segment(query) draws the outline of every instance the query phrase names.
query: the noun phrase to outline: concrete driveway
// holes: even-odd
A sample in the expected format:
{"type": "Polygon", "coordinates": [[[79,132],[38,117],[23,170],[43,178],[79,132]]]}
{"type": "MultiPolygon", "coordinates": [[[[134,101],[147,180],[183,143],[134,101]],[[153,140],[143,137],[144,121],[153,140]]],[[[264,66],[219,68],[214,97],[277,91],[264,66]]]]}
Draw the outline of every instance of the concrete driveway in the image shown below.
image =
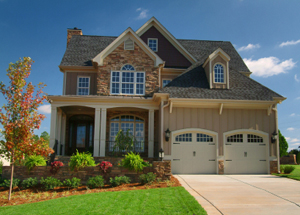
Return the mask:
{"type": "Polygon", "coordinates": [[[269,175],[175,175],[185,189],[189,191],[204,208],[209,215],[220,214],[248,214],[265,214],[270,215],[279,214],[300,215],[300,181],[269,175]]]}

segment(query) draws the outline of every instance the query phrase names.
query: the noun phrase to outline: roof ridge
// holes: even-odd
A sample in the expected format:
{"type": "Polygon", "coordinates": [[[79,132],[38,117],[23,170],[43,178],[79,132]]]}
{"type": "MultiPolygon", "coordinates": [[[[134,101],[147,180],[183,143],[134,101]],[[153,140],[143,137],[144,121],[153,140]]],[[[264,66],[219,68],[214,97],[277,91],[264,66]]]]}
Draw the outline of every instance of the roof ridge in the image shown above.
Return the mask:
{"type": "Polygon", "coordinates": [[[231,42],[229,41],[215,40],[206,40],[192,39],[176,39],[179,40],[192,41],[201,41],[214,42],[231,42]]]}
{"type": "Polygon", "coordinates": [[[116,38],[119,36],[108,36],[94,35],[74,35],[71,37],[78,37],[76,36],[85,37],[112,37],[116,38]]]}

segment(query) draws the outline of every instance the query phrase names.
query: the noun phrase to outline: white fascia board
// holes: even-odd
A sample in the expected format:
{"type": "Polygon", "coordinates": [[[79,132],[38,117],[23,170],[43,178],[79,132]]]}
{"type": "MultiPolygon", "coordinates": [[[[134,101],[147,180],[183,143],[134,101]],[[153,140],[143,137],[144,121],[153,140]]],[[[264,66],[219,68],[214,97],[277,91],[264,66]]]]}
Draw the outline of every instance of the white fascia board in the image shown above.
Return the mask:
{"type": "Polygon", "coordinates": [[[214,59],[218,56],[221,56],[224,60],[228,62],[229,60],[230,62],[230,56],[220,48],[218,48],[218,49],[213,52],[213,53],[209,55],[205,62],[204,61],[203,68],[204,68],[208,62],[213,60],[214,59]]]}
{"type": "Polygon", "coordinates": [[[147,30],[153,26],[156,27],[156,28],[170,43],[182,54],[193,64],[198,61],[197,60],[177,41],[177,40],[159,21],[154,17],[151,18],[151,19],[146,22],[143,26],[136,31],[136,32],[139,37],[144,34],[147,30]]]}
{"type": "Polygon", "coordinates": [[[98,64],[98,66],[102,66],[103,64],[103,60],[123,42],[129,38],[131,39],[139,45],[142,49],[142,50],[148,54],[150,58],[154,60],[155,64],[157,67],[161,64],[164,64],[164,61],[154,52],[147,46],[133,30],[130,27],[127,29],[117,38],[108,46],[100,53],[94,58],[93,57],[92,62],[94,62],[98,64]]]}

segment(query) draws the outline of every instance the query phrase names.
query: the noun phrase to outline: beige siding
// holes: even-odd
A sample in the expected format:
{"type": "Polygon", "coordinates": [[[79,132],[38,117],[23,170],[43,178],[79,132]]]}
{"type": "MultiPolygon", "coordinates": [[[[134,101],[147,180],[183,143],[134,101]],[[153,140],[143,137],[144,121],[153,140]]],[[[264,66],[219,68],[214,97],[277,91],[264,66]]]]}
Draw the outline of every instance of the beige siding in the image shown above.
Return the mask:
{"type": "Polygon", "coordinates": [[[66,95],[76,95],[77,93],[77,84],[78,76],[85,76],[90,77],[90,95],[96,95],[97,90],[96,86],[97,80],[97,74],[95,73],[91,73],[73,72],[67,72],[66,87],[66,95]]]}
{"type": "MultiPolygon", "coordinates": [[[[172,113],[169,112],[169,107],[164,109],[164,131],[168,128],[172,131],[187,128],[199,128],[213,131],[218,133],[218,143],[219,155],[222,156],[223,154],[223,133],[239,129],[252,129],[262,131],[268,133],[270,138],[275,129],[275,115],[273,111],[269,117],[267,114],[267,110],[257,110],[235,109],[223,109],[221,116],[219,113],[219,109],[201,108],[184,108],[180,107],[176,108],[173,107],[172,113]]],[[[171,155],[171,139],[168,143],[164,141],[164,147],[166,155],[171,155]]],[[[270,144],[270,155],[276,155],[276,149],[273,145],[275,144],[270,144]]]]}

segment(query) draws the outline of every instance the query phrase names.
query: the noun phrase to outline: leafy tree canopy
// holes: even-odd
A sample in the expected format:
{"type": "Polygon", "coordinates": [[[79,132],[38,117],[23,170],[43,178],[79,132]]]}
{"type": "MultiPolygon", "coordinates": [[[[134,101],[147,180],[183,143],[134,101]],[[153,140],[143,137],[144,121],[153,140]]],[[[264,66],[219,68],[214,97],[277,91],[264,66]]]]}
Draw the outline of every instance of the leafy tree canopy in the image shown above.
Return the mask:
{"type": "Polygon", "coordinates": [[[284,156],[288,154],[287,152],[288,146],[288,144],[285,138],[281,133],[279,129],[278,131],[279,135],[279,145],[280,153],[280,157],[284,156]]]}

